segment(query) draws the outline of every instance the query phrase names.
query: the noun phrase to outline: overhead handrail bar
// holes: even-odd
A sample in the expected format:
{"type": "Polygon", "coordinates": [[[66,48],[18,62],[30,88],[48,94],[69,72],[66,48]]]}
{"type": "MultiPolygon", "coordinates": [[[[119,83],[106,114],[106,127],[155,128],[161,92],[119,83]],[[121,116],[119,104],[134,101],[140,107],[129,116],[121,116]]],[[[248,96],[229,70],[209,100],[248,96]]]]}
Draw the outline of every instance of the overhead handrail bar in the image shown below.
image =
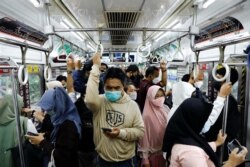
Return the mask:
{"type": "Polygon", "coordinates": [[[158,48],[153,50],[154,51],[155,51],[164,47],[165,47],[171,43],[172,43],[178,40],[187,36],[188,34],[189,36],[189,33],[185,33],[176,38],[167,42],[158,48]]]}
{"type": "Polygon", "coordinates": [[[59,28],[54,30],[56,31],[54,32],[78,32],[82,31],[86,32],[91,31],[89,32],[94,31],[158,31],[167,32],[165,31],[174,32],[189,32],[189,29],[185,29],[177,28],[179,29],[163,28],[100,28],[102,29],[98,28],[75,28],[65,29],[59,28]]]}
{"type": "Polygon", "coordinates": [[[21,42],[19,41],[6,38],[0,37],[0,42],[1,42],[17,46],[30,48],[30,49],[46,52],[50,52],[49,49],[48,49],[41,47],[30,44],[24,43],[26,42],[21,42]]]}
{"type": "Polygon", "coordinates": [[[20,46],[22,57],[22,63],[19,67],[18,72],[18,79],[20,84],[23,85],[27,84],[28,80],[28,75],[29,77],[28,71],[26,67],[26,63],[25,58],[27,51],[28,47],[27,49],[27,46],[25,47],[20,46]],[[23,78],[23,73],[24,75],[24,81],[23,78]]]}

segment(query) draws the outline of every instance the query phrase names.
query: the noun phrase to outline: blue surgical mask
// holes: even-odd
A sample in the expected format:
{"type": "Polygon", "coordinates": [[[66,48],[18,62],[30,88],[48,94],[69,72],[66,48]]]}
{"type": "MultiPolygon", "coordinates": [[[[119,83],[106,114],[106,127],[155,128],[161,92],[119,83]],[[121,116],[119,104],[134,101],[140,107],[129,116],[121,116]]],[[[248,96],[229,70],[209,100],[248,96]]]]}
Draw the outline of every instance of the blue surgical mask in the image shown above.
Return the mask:
{"type": "Polygon", "coordinates": [[[105,96],[109,101],[114,102],[118,101],[121,97],[122,95],[121,96],[121,91],[105,91],[105,96]]]}

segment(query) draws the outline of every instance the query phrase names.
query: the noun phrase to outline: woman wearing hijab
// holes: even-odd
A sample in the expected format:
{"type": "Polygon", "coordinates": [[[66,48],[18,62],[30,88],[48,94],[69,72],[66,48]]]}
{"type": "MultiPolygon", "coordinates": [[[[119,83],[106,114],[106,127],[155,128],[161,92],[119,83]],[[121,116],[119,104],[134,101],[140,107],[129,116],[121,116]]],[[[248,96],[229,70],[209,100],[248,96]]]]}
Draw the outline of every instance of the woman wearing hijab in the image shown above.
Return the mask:
{"type": "MultiPolygon", "coordinates": [[[[18,146],[16,126],[17,126],[15,119],[15,111],[13,105],[12,95],[5,95],[2,97],[0,97],[0,144],[0,166],[7,167],[13,167],[14,163],[17,160],[13,160],[11,152],[12,149],[18,146]]],[[[34,125],[31,120],[22,116],[20,116],[21,133],[21,137],[24,143],[24,140],[25,142],[24,135],[25,135],[27,131],[35,133],[37,133],[37,132],[34,125]]],[[[23,104],[22,97],[18,95],[17,97],[18,103],[18,110],[20,113],[23,106],[23,104]]]]}
{"type": "Polygon", "coordinates": [[[71,166],[78,167],[78,162],[77,153],[79,145],[79,141],[81,134],[81,122],[76,108],[64,89],[65,88],[58,87],[56,88],[47,90],[42,97],[39,103],[40,107],[49,114],[51,115],[51,121],[54,128],[50,135],[50,139],[44,139],[43,134],[39,134],[39,136],[27,136],[30,140],[32,144],[39,145],[45,153],[46,153],[49,157],[53,149],[53,155],[55,162],[56,167],[67,167],[71,166]]]}
{"type": "Polygon", "coordinates": [[[141,153],[142,161],[142,166],[149,167],[149,166],[154,167],[162,167],[166,166],[166,163],[163,157],[161,148],[162,148],[164,133],[167,123],[167,113],[170,109],[166,106],[164,106],[165,94],[164,90],[159,86],[154,85],[150,87],[147,93],[147,95],[143,112],[143,117],[145,129],[144,137],[139,141],[139,147],[138,151],[141,153]]]}
{"type": "Polygon", "coordinates": [[[167,153],[167,157],[171,156],[170,161],[170,167],[186,167],[190,166],[195,167],[219,167],[219,163],[217,157],[215,153],[216,147],[220,145],[225,141],[226,135],[223,137],[221,133],[218,132],[219,134],[216,142],[208,143],[200,134],[200,133],[212,110],[213,106],[212,104],[207,103],[201,99],[195,98],[189,98],[182,103],[178,108],[173,116],[169,122],[166,130],[164,138],[163,151],[167,153]]]}

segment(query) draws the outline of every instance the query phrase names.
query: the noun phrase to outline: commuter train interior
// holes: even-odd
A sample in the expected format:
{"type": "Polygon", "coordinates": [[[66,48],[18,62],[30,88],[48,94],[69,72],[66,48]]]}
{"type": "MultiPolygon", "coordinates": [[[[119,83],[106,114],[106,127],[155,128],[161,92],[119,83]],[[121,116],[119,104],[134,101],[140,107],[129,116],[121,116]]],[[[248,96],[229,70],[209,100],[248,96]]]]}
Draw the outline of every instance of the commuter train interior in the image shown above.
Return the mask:
{"type": "MultiPolygon", "coordinates": [[[[193,75],[197,75],[199,69],[204,71],[204,83],[202,90],[211,101],[215,100],[217,93],[213,88],[212,83],[216,79],[215,72],[218,66],[231,67],[238,71],[239,79],[232,89],[232,93],[238,104],[238,109],[241,114],[241,123],[239,131],[239,142],[250,150],[250,105],[249,85],[250,81],[250,59],[246,51],[250,43],[250,21],[249,14],[250,0],[118,0],[1,0],[0,7],[0,98],[7,93],[13,95],[13,106],[17,108],[17,94],[22,95],[25,108],[36,109],[38,103],[46,89],[46,82],[54,80],[59,75],[67,76],[67,61],[69,57],[79,60],[83,63],[89,60],[97,52],[101,54],[101,61],[111,67],[119,67],[124,69],[132,64],[136,64],[143,75],[147,67],[152,66],[160,67],[160,61],[166,62],[167,70],[167,85],[164,87],[165,91],[171,90],[174,84],[181,80],[182,76],[193,71],[193,75]]],[[[250,167],[250,163],[246,163],[241,166],[250,167]]],[[[21,115],[16,110],[16,116],[21,115]]],[[[250,154],[245,158],[250,159],[250,154]]]]}

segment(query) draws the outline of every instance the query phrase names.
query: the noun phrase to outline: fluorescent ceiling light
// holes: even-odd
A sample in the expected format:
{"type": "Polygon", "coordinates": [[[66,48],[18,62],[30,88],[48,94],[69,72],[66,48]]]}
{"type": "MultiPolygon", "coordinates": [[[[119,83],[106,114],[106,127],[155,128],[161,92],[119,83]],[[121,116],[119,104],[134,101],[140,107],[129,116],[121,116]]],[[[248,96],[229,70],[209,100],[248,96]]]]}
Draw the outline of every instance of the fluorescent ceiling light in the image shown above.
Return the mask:
{"type": "Polygon", "coordinates": [[[74,28],[73,24],[72,24],[65,18],[61,21],[63,22],[70,28],[74,28]]]}
{"type": "MultiPolygon", "coordinates": [[[[69,26],[71,25],[72,26],[71,22],[70,24],[66,19],[62,19],[64,20],[60,22],[61,25],[67,29],[74,28],[69,26]]],[[[74,32],[71,32],[75,37],[81,41],[85,41],[83,40],[85,39],[81,33],[77,32],[78,33],[74,32]]]]}
{"type": "Polygon", "coordinates": [[[60,22],[61,25],[67,29],[71,28],[67,25],[62,21],[63,22],[60,22]]]}
{"type": "Polygon", "coordinates": [[[34,6],[38,8],[39,6],[40,8],[41,4],[40,0],[29,0],[34,6]]]}
{"type": "Polygon", "coordinates": [[[214,0],[208,0],[203,4],[203,8],[207,8],[209,6],[216,1],[214,0]]]}
{"type": "Polygon", "coordinates": [[[91,46],[88,44],[87,43],[87,48],[92,49],[90,50],[95,51],[95,49],[91,46]]]}
{"type": "MultiPolygon", "coordinates": [[[[166,28],[172,28],[173,29],[179,27],[181,24],[177,18],[176,20],[175,20],[169,24],[166,28]]],[[[165,37],[171,33],[169,32],[164,32],[166,33],[163,32],[161,33],[160,33],[155,37],[155,41],[157,42],[161,39],[165,37]]]]}

